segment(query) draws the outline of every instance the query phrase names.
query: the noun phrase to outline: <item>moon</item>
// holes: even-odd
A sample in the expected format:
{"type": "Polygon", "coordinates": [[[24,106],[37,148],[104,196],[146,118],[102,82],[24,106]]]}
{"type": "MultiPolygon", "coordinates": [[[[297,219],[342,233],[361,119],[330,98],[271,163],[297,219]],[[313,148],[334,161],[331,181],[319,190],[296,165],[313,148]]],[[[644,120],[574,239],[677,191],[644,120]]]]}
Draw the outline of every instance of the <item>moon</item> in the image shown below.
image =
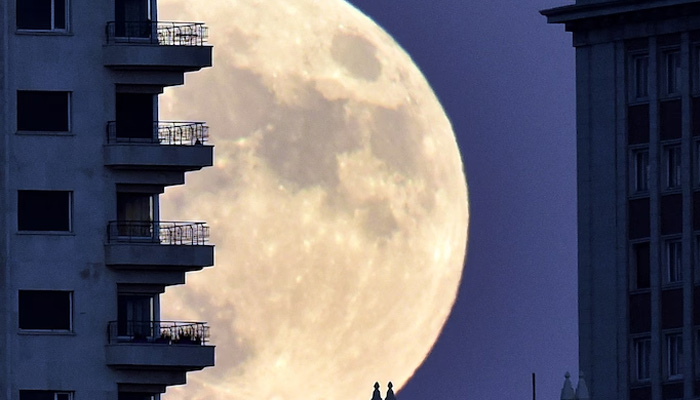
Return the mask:
{"type": "Polygon", "coordinates": [[[163,220],[202,220],[211,226],[211,240],[216,246],[216,267],[188,275],[186,285],[169,288],[161,299],[162,319],[209,321],[217,366],[189,374],[187,386],[170,388],[165,399],[242,399],[283,400],[336,398],[345,400],[369,398],[373,383],[392,381],[399,390],[423,361],[436,340],[456,299],[467,244],[468,198],[463,167],[452,128],[436,96],[408,55],[373,21],[342,0],[263,1],[259,0],[160,0],[160,20],[204,21],[210,27],[210,41],[214,46],[214,68],[187,75],[185,86],[167,89],[160,102],[161,120],[206,120],[215,149],[215,166],[188,174],[186,185],[167,189],[160,204],[163,220]]]}

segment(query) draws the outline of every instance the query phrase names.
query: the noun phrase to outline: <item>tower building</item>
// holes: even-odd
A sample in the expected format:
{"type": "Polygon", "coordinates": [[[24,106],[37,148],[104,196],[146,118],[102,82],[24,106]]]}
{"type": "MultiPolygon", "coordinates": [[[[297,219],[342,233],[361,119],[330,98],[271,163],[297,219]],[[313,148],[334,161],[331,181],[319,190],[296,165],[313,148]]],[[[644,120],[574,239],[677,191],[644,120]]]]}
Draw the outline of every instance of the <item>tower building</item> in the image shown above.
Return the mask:
{"type": "Polygon", "coordinates": [[[580,370],[584,371],[592,400],[700,399],[700,0],[577,0],[575,4],[542,11],[550,23],[561,23],[572,33],[576,56],[578,220],[579,345],[580,370]]]}
{"type": "Polygon", "coordinates": [[[211,66],[212,48],[207,45],[207,29],[202,23],[158,21],[157,0],[11,0],[1,2],[0,55],[0,121],[2,128],[0,152],[0,260],[0,316],[0,398],[12,400],[155,400],[171,385],[185,384],[187,372],[214,365],[214,347],[208,344],[208,327],[204,322],[160,321],[160,296],[167,286],[185,283],[185,273],[213,265],[214,253],[206,223],[161,221],[159,217],[159,197],[168,186],[184,184],[184,173],[212,165],[213,148],[207,144],[207,126],[202,122],[158,121],[158,98],[165,87],[184,84],[184,74],[211,66]]]}

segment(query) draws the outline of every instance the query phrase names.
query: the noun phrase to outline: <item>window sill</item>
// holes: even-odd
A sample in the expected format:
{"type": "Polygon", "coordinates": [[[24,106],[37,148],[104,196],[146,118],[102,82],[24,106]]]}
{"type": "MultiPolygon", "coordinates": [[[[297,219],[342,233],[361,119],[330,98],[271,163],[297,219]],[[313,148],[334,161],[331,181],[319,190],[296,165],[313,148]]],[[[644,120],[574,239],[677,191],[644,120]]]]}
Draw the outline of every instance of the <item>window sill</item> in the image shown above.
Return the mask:
{"type": "Polygon", "coordinates": [[[18,235],[22,235],[33,236],[39,235],[62,236],[75,236],[75,233],[71,231],[32,231],[29,230],[25,231],[17,231],[16,234],[18,235]]]}
{"type": "Polygon", "coordinates": [[[18,135],[27,136],[75,136],[74,132],[68,131],[20,131],[22,130],[14,132],[18,135]]]}
{"type": "Polygon", "coordinates": [[[683,288],[683,281],[677,281],[675,282],[668,282],[662,283],[662,290],[681,289],[683,288]]]}
{"type": "Polygon", "coordinates": [[[68,30],[44,30],[36,29],[38,30],[26,29],[17,29],[14,33],[18,35],[41,36],[73,36],[72,32],[68,30]]]}
{"type": "Polygon", "coordinates": [[[21,329],[18,332],[19,335],[34,336],[76,336],[76,333],[74,331],[58,330],[49,330],[29,329],[25,330],[21,329]]]}
{"type": "Polygon", "coordinates": [[[641,294],[650,293],[652,289],[648,288],[635,288],[629,290],[629,294],[633,295],[636,294],[641,294]]]}

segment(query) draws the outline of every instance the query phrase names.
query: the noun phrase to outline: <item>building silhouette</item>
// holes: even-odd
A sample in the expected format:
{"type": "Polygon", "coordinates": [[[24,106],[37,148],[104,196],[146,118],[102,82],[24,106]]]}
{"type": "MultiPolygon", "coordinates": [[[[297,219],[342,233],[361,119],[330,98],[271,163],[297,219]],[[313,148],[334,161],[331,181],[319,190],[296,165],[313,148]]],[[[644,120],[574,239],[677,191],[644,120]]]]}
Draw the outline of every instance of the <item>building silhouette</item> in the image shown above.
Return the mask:
{"type": "Polygon", "coordinates": [[[213,246],[208,244],[208,227],[202,222],[172,222],[159,220],[159,196],[167,186],[184,184],[184,173],[212,165],[213,150],[207,143],[207,128],[203,122],[164,122],[158,120],[158,97],[165,87],[183,84],[185,73],[211,66],[212,48],[206,44],[207,30],[201,23],[159,22],[156,0],[11,0],[0,3],[2,17],[0,67],[2,141],[0,145],[0,204],[4,211],[0,217],[0,282],[2,286],[0,336],[0,398],[11,400],[157,400],[169,385],[185,384],[187,372],[214,365],[214,347],[207,344],[209,326],[200,322],[160,321],[160,295],[167,286],[185,283],[185,273],[213,265],[213,246]]]}
{"type": "Polygon", "coordinates": [[[593,400],[612,399],[700,399],[700,240],[700,2],[695,0],[649,0],[627,1],[576,0],[576,4],[542,11],[550,23],[561,23],[572,33],[576,56],[578,219],[579,344],[580,370],[585,372],[590,396],[593,400]]]}

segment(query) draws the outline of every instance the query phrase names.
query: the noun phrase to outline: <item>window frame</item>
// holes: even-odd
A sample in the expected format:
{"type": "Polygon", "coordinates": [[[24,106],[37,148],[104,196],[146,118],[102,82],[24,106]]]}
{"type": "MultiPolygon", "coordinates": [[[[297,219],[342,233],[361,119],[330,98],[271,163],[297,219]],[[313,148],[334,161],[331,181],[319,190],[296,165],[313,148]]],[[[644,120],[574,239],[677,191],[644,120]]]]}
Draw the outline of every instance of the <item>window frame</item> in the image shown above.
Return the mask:
{"type": "Polygon", "coordinates": [[[663,261],[664,283],[667,285],[673,285],[683,283],[683,247],[682,238],[678,237],[671,238],[663,239],[663,261]]]}
{"type": "Polygon", "coordinates": [[[666,368],[665,375],[667,380],[682,380],[684,375],[683,370],[683,336],[681,332],[671,332],[665,334],[665,356],[666,368]]]}
{"type": "Polygon", "coordinates": [[[676,190],[681,188],[683,176],[682,163],[682,150],[680,142],[674,142],[663,145],[663,162],[664,170],[665,190],[676,190]]]}
{"type": "Polygon", "coordinates": [[[16,126],[16,132],[22,134],[33,133],[46,135],[47,134],[55,134],[64,135],[72,133],[72,110],[73,92],[64,90],[50,90],[28,89],[17,89],[15,97],[15,110],[16,116],[15,120],[16,126]],[[40,92],[63,93],[67,96],[66,103],[66,130],[47,130],[25,129],[21,129],[24,127],[20,127],[20,92],[40,92]]]}
{"type": "Polygon", "coordinates": [[[650,173],[649,146],[635,146],[630,149],[630,191],[632,195],[644,194],[649,192],[650,173]],[[642,168],[640,168],[640,160],[644,163],[642,168]]]}
{"type": "Polygon", "coordinates": [[[20,332],[31,332],[51,334],[57,334],[74,333],[74,291],[70,290],[39,289],[19,289],[17,292],[17,327],[20,332]],[[22,308],[20,302],[20,292],[57,292],[66,293],[68,296],[68,329],[38,328],[22,328],[20,318],[21,318],[22,308]]]}
{"type": "Polygon", "coordinates": [[[42,28],[34,28],[20,27],[19,18],[19,7],[18,3],[23,0],[15,0],[15,12],[16,16],[15,21],[15,25],[17,33],[30,34],[65,34],[70,33],[70,25],[71,27],[70,19],[71,11],[70,13],[71,0],[50,0],[51,4],[50,28],[46,29],[42,28]],[[63,21],[64,27],[56,27],[56,1],[63,1],[64,12],[63,21]]]}
{"type": "Polygon", "coordinates": [[[635,52],[630,54],[630,64],[629,68],[630,78],[631,81],[629,86],[630,90],[630,96],[633,101],[641,101],[648,100],[649,96],[650,83],[649,68],[649,54],[646,52],[635,52]],[[640,80],[641,76],[644,78],[640,80]]]}
{"type": "Polygon", "coordinates": [[[651,375],[650,361],[651,359],[651,337],[647,335],[648,336],[641,336],[632,338],[632,351],[633,355],[632,376],[632,380],[636,382],[645,383],[650,381],[651,375]],[[645,361],[645,365],[640,363],[640,354],[645,361]],[[640,347],[641,344],[644,347],[640,347]]]}
{"type": "Polygon", "coordinates": [[[682,76],[681,53],[679,48],[672,48],[663,51],[662,55],[663,59],[662,68],[662,75],[663,95],[669,97],[680,96],[682,87],[681,82],[682,76]]]}

